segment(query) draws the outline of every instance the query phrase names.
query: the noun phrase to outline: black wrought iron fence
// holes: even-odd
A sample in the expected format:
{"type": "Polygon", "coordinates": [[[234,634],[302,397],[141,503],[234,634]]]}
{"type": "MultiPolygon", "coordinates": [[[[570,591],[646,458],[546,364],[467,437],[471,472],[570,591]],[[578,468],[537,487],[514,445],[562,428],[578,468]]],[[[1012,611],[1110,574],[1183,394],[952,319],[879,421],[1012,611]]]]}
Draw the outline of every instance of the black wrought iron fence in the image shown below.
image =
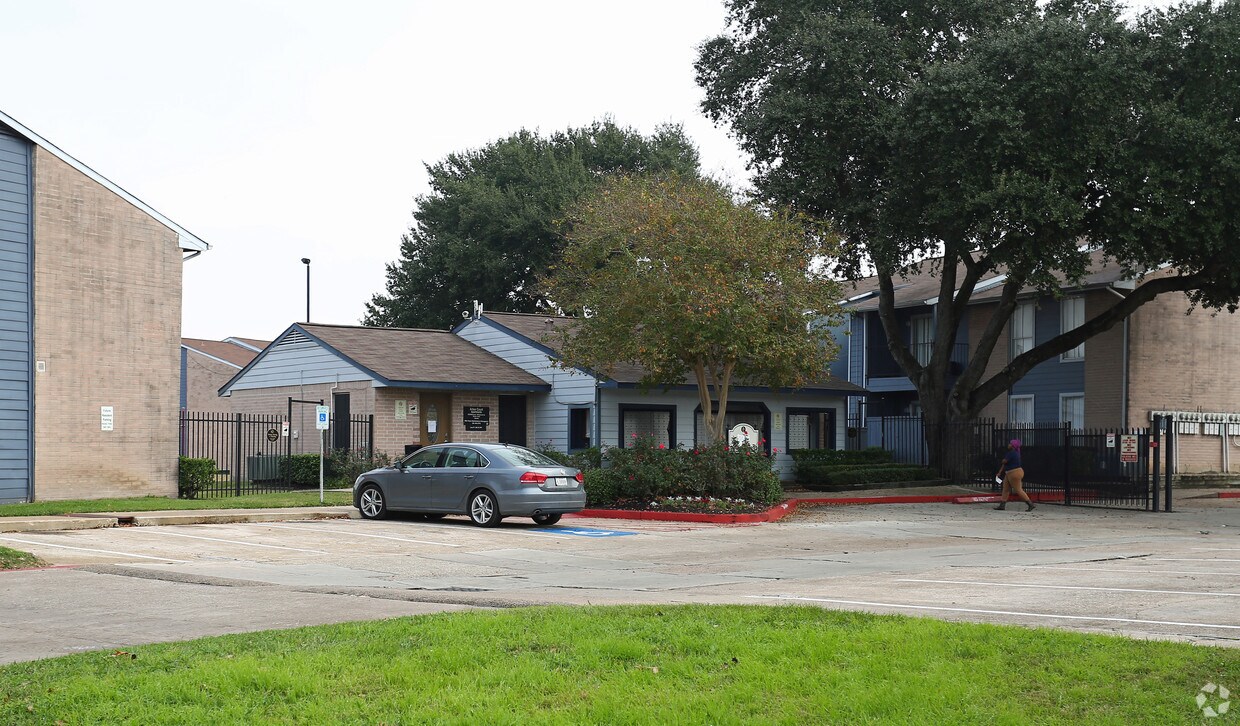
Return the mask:
{"type": "Polygon", "coordinates": [[[1172,459],[1170,435],[1159,449],[1157,428],[1075,429],[1066,424],[1052,423],[1021,425],[999,424],[990,419],[947,423],[940,430],[924,424],[920,417],[892,416],[849,420],[848,448],[880,447],[890,452],[895,462],[931,466],[953,482],[996,493],[1002,488],[994,479],[1010,440],[1021,440],[1025,490],[1041,494],[1044,500],[1076,505],[1158,510],[1160,486],[1169,507],[1170,477],[1159,475],[1159,458],[1172,459]]]}
{"type": "MultiPolygon", "coordinates": [[[[295,480],[293,466],[287,464],[292,453],[286,425],[287,417],[282,414],[243,414],[181,411],[179,433],[179,456],[213,460],[215,467],[215,476],[212,482],[195,493],[200,499],[291,490],[307,484],[295,480]]],[[[374,423],[372,414],[349,417],[348,425],[353,453],[373,460],[374,423]]],[[[311,454],[318,455],[316,443],[311,454]]]]}

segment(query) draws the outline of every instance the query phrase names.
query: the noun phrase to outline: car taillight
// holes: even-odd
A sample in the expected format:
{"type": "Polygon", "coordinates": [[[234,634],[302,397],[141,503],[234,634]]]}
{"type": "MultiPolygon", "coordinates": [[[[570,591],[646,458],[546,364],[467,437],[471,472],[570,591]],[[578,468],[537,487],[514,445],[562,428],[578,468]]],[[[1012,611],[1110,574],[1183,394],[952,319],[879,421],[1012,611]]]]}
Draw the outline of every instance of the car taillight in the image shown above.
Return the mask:
{"type": "Polygon", "coordinates": [[[584,477],[582,472],[578,471],[575,476],[575,480],[579,483],[584,483],[584,477]]]}
{"type": "Polygon", "coordinates": [[[519,480],[521,483],[534,484],[542,484],[546,482],[548,478],[547,475],[539,472],[527,471],[521,475],[519,480]]]}

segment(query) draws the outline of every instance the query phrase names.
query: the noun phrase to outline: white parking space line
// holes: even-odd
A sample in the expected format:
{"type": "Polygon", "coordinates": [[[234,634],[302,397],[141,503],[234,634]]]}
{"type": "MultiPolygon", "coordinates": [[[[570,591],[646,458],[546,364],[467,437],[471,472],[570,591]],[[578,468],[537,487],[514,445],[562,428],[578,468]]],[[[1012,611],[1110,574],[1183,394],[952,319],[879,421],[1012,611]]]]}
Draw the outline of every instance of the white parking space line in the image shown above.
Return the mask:
{"type": "Polygon", "coordinates": [[[165,562],[182,563],[188,563],[189,561],[182,560],[165,557],[160,557],[108,550],[69,546],[8,537],[0,537],[0,540],[31,545],[104,554],[117,555],[127,557],[156,560],[165,562]]]}
{"type": "Polygon", "coordinates": [[[1240,575],[1240,573],[1217,571],[1187,570],[1168,570],[1133,568],[1084,567],[1019,565],[1013,565],[1009,568],[1018,569],[1037,569],[1111,573],[1127,573],[1189,575],[1240,575]]]}
{"type": "Polygon", "coordinates": [[[1175,562],[1209,562],[1232,563],[1240,563],[1240,559],[1205,558],[1150,558],[1150,561],[1175,562]]]}
{"type": "Polygon", "coordinates": [[[1099,616],[1065,615],[1044,613],[931,606],[836,599],[784,596],[746,595],[747,598],[840,604],[884,608],[966,613],[1055,619],[1159,625],[1240,630],[1240,625],[1150,620],[1099,616]]]}
{"type": "Polygon", "coordinates": [[[270,545],[246,541],[191,535],[158,530],[153,528],[135,528],[129,531],[148,533],[142,530],[149,530],[149,534],[156,534],[166,536],[178,537],[255,547],[286,550],[325,555],[330,553],[321,550],[305,549],[274,545],[270,545]]]}
{"type": "Polygon", "coordinates": [[[982,581],[941,580],[907,578],[895,580],[899,582],[965,585],[978,585],[996,587],[1049,589],[1144,593],[1154,594],[1190,595],[1217,597],[1240,597],[1240,593],[1222,592],[1160,590],[1152,589],[1121,588],[1020,583],[1009,583],[982,581]]]}
{"type": "Polygon", "coordinates": [[[441,542],[405,538],[386,535],[371,534],[330,529],[318,527],[269,524],[262,524],[257,526],[273,528],[342,535],[347,536],[384,539],[402,542],[451,547],[461,547],[464,545],[441,542]]]}
{"type": "Polygon", "coordinates": [[[1192,547],[1191,550],[1208,551],[1240,551],[1240,548],[1222,548],[1218,547],[1212,548],[1196,547],[1192,547]]]}

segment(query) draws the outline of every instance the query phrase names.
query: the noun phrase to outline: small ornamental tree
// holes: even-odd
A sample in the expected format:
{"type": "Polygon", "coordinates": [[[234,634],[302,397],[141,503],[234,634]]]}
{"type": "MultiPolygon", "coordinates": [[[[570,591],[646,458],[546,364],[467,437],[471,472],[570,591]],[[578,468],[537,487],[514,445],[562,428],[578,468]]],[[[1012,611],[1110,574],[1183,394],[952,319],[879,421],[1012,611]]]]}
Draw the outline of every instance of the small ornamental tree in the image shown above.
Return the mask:
{"type": "Polygon", "coordinates": [[[571,208],[566,248],[547,280],[547,295],[564,311],[579,318],[578,324],[559,332],[563,367],[583,367],[607,376],[620,364],[634,364],[645,370],[639,382],[645,388],[679,385],[695,379],[709,440],[722,441],[729,390],[734,383],[794,389],[823,379],[837,350],[828,328],[840,321],[839,286],[820,270],[822,258],[835,254],[836,237],[805,218],[737,201],[726,187],[713,181],[674,176],[617,176],[571,208]]]}

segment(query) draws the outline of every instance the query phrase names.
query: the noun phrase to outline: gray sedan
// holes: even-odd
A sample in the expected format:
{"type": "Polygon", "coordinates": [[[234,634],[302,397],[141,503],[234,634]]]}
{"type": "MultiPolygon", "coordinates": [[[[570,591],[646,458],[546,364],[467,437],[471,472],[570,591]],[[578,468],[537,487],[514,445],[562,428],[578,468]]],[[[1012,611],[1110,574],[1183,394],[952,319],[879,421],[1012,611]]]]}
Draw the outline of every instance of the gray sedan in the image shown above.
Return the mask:
{"type": "Polygon", "coordinates": [[[504,516],[529,516],[539,525],[556,524],[563,514],[583,510],[586,501],[582,473],[575,468],[565,467],[537,452],[518,446],[502,444],[448,444],[424,447],[387,467],[363,473],[354,484],[354,504],[366,519],[381,519],[390,511],[408,511],[436,520],[447,514],[467,514],[475,524],[488,527],[497,525],[504,516]]]}

